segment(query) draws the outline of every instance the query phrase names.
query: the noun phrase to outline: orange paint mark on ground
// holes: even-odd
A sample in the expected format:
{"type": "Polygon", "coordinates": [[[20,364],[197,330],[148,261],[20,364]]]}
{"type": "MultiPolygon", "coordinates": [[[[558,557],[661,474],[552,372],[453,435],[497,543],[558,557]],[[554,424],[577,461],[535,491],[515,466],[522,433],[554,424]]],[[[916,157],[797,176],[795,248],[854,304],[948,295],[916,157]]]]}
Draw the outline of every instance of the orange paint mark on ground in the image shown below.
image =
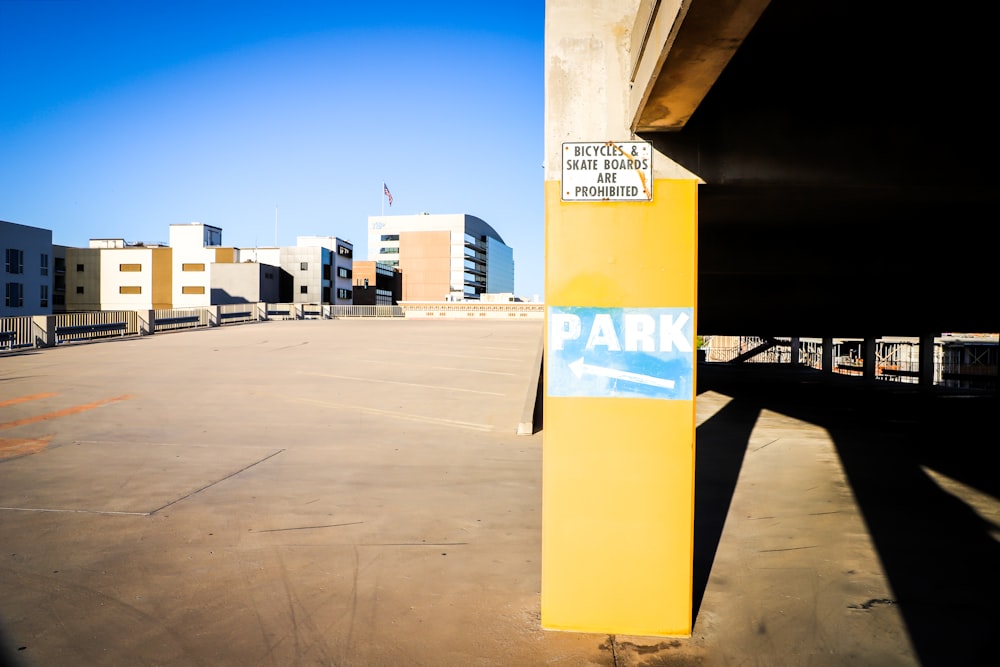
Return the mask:
{"type": "Polygon", "coordinates": [[[4,423],[0,423],[0,429],[9,428],[66,416],[80,413],[115,402],[131,399],[132,395],[124,395],[116,397],[105,399],[82,405],[74,406],[53,412],[20,419],[4,423]]]}
{"type": "Polygon", "coordinates": [[[51,393],[42,393],[9,399],[4,401],[0,401],[0,407],[4,407],[30,401],[56,396],[58,394],[49,392],[51,393]]]}
{"type": "Polygon", "coordinates": [[[6,439],[0,438],[0,460],[6,460],[37,453],[47,447],[51,440],[52,436],[50,435],[39,439],[6,439]]]}

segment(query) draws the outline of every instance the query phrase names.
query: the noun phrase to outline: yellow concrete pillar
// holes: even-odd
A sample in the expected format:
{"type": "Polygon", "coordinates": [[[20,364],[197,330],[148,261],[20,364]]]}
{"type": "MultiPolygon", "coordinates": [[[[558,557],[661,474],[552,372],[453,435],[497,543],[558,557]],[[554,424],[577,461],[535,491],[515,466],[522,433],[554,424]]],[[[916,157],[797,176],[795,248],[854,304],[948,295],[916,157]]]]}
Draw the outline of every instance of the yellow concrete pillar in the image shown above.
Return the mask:
{"type": "Polygon", "coordinates": [[[695,347],[697,180],[657,179],[651,183],[651,199],[644,201],[568,201],[563,179],[546,181],[546,299],[547,321],[543,443],[542,624],[544,629],[654,636],[689,636],[691,629],[694,470],[695,460],[695,347]]]}

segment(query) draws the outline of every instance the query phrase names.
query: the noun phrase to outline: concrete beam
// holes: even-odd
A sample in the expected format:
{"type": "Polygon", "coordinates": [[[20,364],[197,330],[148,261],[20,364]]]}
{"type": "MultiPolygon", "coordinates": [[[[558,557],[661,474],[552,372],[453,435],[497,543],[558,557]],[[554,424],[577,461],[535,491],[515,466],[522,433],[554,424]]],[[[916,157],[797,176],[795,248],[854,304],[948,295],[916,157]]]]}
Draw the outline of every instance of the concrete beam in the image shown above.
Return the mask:
{"type": "Polygon", "coordinates": [[[771,0],[642,0],[637,13],[631,44],[631,82],[629,115],[633,132],[678,130],[683,127],[719,76],[771,0]]]}

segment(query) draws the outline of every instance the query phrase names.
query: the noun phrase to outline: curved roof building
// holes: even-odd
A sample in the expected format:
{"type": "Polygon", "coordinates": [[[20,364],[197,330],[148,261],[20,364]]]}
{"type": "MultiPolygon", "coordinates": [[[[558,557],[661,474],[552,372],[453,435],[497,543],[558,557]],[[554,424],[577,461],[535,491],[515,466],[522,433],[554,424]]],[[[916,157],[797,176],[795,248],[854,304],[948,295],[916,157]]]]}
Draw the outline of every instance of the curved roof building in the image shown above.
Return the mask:
{"type": "Polygon", "coordinates": [[[514,270],[513,251],[490,225],[478,217],[466,214],[419,214],[399,216],[370,216],[368,226],[368,259],[398,267],[402,275],[402,301],[435,301],[461,299],[479,299],[482,293],[514,293],[514,270]]]}

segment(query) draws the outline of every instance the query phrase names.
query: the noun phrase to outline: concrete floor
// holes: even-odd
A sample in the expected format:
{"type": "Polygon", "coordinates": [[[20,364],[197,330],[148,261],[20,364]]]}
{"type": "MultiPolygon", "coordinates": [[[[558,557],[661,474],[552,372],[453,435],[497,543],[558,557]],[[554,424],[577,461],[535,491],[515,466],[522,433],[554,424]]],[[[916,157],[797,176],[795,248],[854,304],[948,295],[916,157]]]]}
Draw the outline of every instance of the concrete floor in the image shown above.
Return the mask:
{"type": "Polygon", "coordinates": [[[996,455],[996,397],[929,396],[817,381],[813,375],[783,371],[763,375],[703,364],[699,369],[694,635],[680,639],[551,632],[539,628],[541,461],[544,431],[517,436],[542,322],[335,321],[272,322],[0,354],[0,665],[275,665],[397,666],[402,665],[989,665],[997,615],[1000,509],[996,455]]]}

